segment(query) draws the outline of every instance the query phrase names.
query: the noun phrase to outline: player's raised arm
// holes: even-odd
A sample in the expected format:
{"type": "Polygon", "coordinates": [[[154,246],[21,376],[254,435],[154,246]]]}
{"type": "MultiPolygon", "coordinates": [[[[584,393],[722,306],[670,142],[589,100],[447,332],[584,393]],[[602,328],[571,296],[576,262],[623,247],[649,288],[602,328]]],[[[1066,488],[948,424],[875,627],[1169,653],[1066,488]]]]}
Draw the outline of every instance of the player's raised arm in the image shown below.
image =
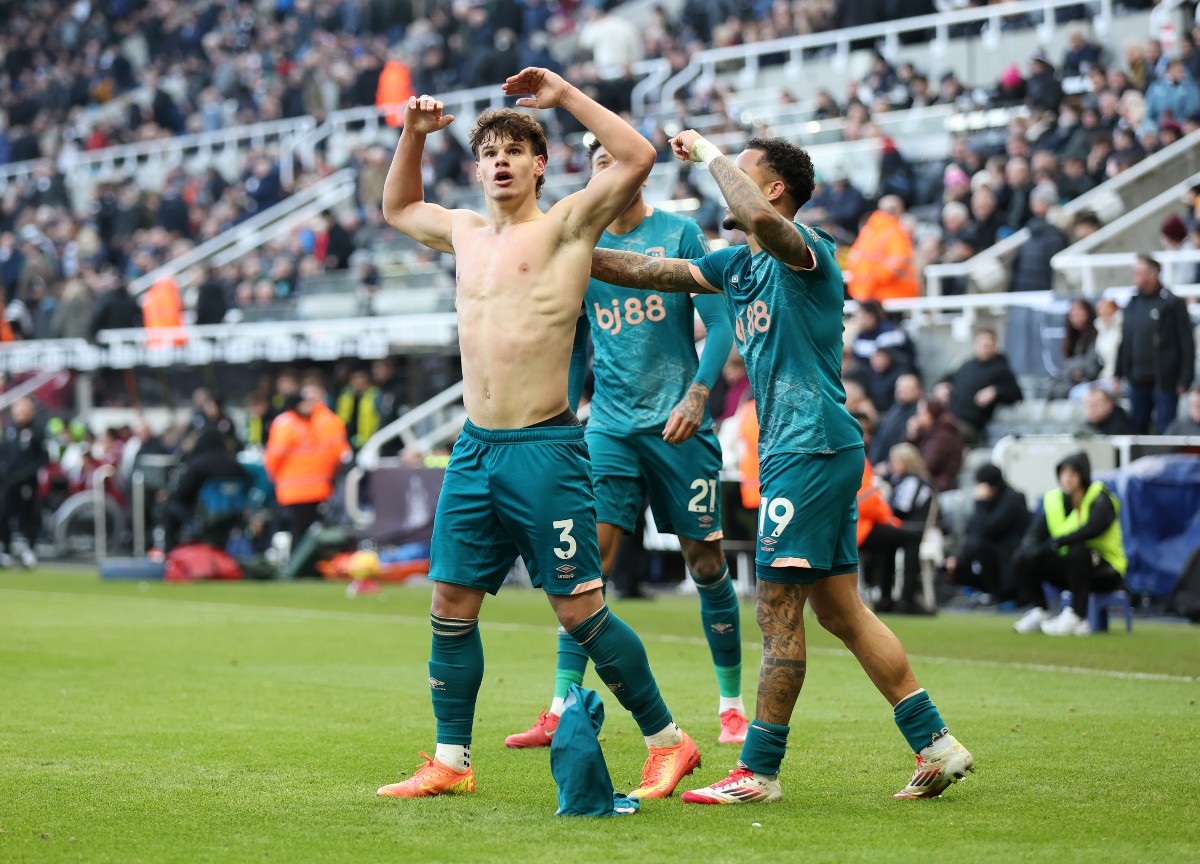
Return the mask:
{"type": "Polygon", "coordinates": [[[517,106],[542,108],[561,107],[567,110],[595,135],[615,161],[611,166],[595,175],[585,189],[560,202],[568,236],[579,235],[595,243],[604,230],[628,205],[649,174],[656,157],[654,148],[643,136],[617,115],[596,102],[556,74],[546,69],[530,67],[507,79],[503,88],[506,95],[532,94],[517,101],[517,106]]]}
{"type": "Polygon", "coordinates": [[[705,163],[722,192],[735,224],[754,237],[759,246],[773,257],[794,268],[811,269],[816,266],[816,260],[802,233],[790,218],[805,201],[785,201],[790,191],[781,177],[762,165],[762,153],[752,162],[754,150],[749,148],[739,159],[747,158],[747,165],[740,166],[726,156],[713,144],[689,128],[670,140],[674,154],[679,160],[705,163]],[[790,209],[789,215],[782,214],[781,209],[790,209]],[[753,176],[747,171],[754,168],[753,176]]]}
{"type": "Polygon", "coordinates": [[[598,248],[593,251],[591,273],[592,277],[610,284],[628,288],[671,293],[711,294],[720,293],[721,289],[708,283],[695,265],[684,259],[667,259],[648,256],[639,253],[598,248]]]}
{"type": "Polygon", "coordinates": [[[444,129],[454,120],[453,115],[443,115],[444,103],[426,95],[410,97],[405,113],[404,126],[395,155],[384,184],[382,204],[383,215],[388,224],[422,244],[439,251],[453,254],[451,212],[445,208],[425,201],[421,171],[421,163],[426,135],[444,129]]]}

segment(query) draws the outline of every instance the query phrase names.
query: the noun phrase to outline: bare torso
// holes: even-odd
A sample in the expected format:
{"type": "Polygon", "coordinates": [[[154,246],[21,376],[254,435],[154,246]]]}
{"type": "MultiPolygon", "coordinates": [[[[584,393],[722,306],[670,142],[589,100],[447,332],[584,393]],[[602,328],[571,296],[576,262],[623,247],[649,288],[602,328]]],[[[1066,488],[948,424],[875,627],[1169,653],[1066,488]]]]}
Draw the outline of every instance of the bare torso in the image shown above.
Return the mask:
{"type": "Polygon", "coordinates": [[[583,241],[563,242],[563,223],[553,210],[543,217],[510,225],[498,232],[480,215],[458,210],[454,223],[452,239],[456,257],[457,308],[460,345],[465,386],[464,401],[470,420],[481,428],[506,429],[526,427],[559,414],[567,407],[567,380],[575,328],[589,276],[591,247],[583,241]]]}

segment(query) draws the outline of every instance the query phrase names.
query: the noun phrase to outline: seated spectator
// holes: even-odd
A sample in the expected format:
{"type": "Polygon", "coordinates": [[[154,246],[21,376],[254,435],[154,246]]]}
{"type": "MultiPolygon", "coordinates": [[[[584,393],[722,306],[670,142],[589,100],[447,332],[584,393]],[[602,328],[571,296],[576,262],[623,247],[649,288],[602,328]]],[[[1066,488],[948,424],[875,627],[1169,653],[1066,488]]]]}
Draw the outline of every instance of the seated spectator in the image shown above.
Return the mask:
{"type": "Polygon", "coordinates": [[[996,242],[998,233],[1004,226],[1004,214],[1000,212],[995,192],[986,184],[981,184],[971,195],[970,209],[973,220],[969,228],[972,247],[976,250],[982,250],[991,246],[996,242]]]}
{"type": "Polygon", "coordinates": [[[803,210],[803,218],[806,223],[831,223],[852,236],[857,233],[862,216],[869,210],[869,206],[861,192],[852,185],[844,171],[839,170],[833,174],[828,185],[822,184],[824,188],[816,193],[803,210]]]}
{"type": "Polygon", "coordinates": [[[878,350],[883,348],[892,349],[897,359],[909,366],[915,366],[915,349],[905,330],[888,317],[881,303],[877,300],[867,300],[860,303],[855,314],[855,323],[859,329],[854,342],[854,355],[862,361],[869,361],[878,350]]]}
{"type": "Polygon", "coordinates": [[[1071,31],[1068,38],[1068,45],[1062,64],[1062,74],[1068,77],[1081,75],[1101,63],[1102,49],[1099,45],[1089,42],[1081,30],[1076,29],[1071,31]]]}
{"type": "Polygon", "coordinates": [[[1049,399],[1065,399],[1074,387],[1097,380],[1101,372],[1103,363],[1097,350],[1097,331],[1095,325],[1096,313],[1090,302],[1082,298],[1078,298],[1071,302],[1065,321],[1065,333],[1062,345],[1063,362],[1049,392],[1049,399]]]}
{"type": "Polygon", "coordinates": [[[903,201],[897,195],[887,195],[880,200],[879,207],[867,220],[848,254],[845,276],[851,296],[860,301],[873,299],[881,300],[918,296],[918,283],[913,261],[913,246],[911,238],[900,222],[905,210],[903,201]]]}
{"type": "Polygon", "coordinates": [[[925,466],[917,449],[911,444],[904,443],[891,448],[887,480],[891,490],[887,501],[894,519],[874,524],[859,545],[862,551],[869,553],[868,581],[880,588],[880,597],[875,606],[875,612],[925,615],[932,612],[916,600],[920,580],[920,545],[934,500],[934,492],[925,466]],[[904,578],[899,601],[894,601],[895,555],[898,550],[904,550],[904,578]]]}
{"type": "Polygon", "coordinates": [[[926,466],[934,487],[939,493],[956,487],[958,474],[962,467],[964,452],[964,442],[958,424],[942,402],[935,399],[925,399],[920,402],[916,412],[907,424],[907,440],[916,445],[926,466]]]}
{"type": "Polygon", "coordinates": [[[906,441],[908,421],[915,415],[919,403],[924,395],[919,377],[909,372],[896,379],[892,405],[880,419],[867,453],[871,461],[881,473],[886,466],[882,464],[887,458],[893,447],[906,441]]]}
{"type": "Polygon", "coordinates": [[[896,381],[902,376],[913,373],[911,367],[907,365],[902,352],[892,348],[879,348],[872,356],[869,363],[870,373],[867,384],[867,393],[877,412],[885,412],[891,408],[895,398],[896,381]]]}
{"type": "MultiPolygon", "coordinates": [[[[251,480],[237,459],[235,441],[214,426],[207,426],[195,436],[194,442],[184,455],[180,468],[172,480],[161,512],[165,535],[165,550],[169,551],[183,540],[183,529],[196,518],[202,488],[210,480],[220,479],[251,480]]],[[[208,536],[203,539],[222,549],[233,526],[233,520],[225,520],[224,524],[201,527],[216,531],[218,536],[208,536]]]]}
{"type": "Polygon", "coordinates": [[[946,559],[945,566],[948,577],[958,585],[977,589],[995,599],[1002,601],[1016,599],[1016,577],[1013,571],[1015,554],[1029,521],[1029,514],[1024,496],[1007,484],[999,468],[990,463],[977,469],[973,493],[974,505],[967,524],[964,541],[954,555],[946,559]]]}
{"type": "Polygon", "coordinates": [[[1031,236],[1018,250],[1013,265],[1013,275],[1009,291],[1049,291],[1053,286],[1053,271],[1050,265],[1051,258],[1067,247],[1067,241],[1063,234],[1045,218],[1050,208],[1058,204],[1059,195],[1056,187],[1049,183],[1042,183],[1035,187],[1029,195],[1028,206],[1030,215],[1024,227],[1028,229],[1031,236]]]}
{"type": "Polygon", "coordinates": [[[1059,487],[1046,493],[1018,551],[1016,567],[1019,582],[1020,602],[1031,607],[1014,625],[1017,633],[1041,632],[1056,636],[1089,635],[1091,631],[1087,620],[1088,600],[1091,591],[1112,591],[1122,588],[1126,565],[1117,498],[1101,483],[1092,481],[1089,457],[1081,452],[1065,457],[1056,468],[1059,487]],[[1072,593],[1071,603],[1052,619],[1047,609],[1043,583],[1072,593]]]}
{"type": "Polygon", "coordinates": [[[1166,428],[1165,434],[1169,435],[1190,436],[1200,436],[1200,388],[1195,388],[1189,391],[1187,401],[1187,412],[1175,418],[1166,428]]]}
{"type": "Polygon", "coordinates": [[[1157,127],[1167,115],[1177,122],[1200,110],[1200,90],[1181,59],[1175,58],[1168,62],[1165,74],[1158,78],[1146,88],[1145,107],[1145,119],[1157,127]]]}
{"type": "MultiPolygon", "coordinates": [[[[1160,228],[1160,243],[1163,251],[1180,251],[1194,249],[1186,223],[1177,213],[1170,213],[1162,222],[1160,228]]],[[[1184,261],[1163,264],[1164,283],[1171,287],[1188,284],[1193,280],[1196,263],[1184,261]]]]}
{"type": "Polygon", "coordinates": [[[979,440],[998,405],[1009,405],[1021,401],[1022,395],[1019,384],[1004,355],[998,352],[996,335],[993,330],[982,328],[976,332],[973,342],[973,358],[945,377],[934,387],[934,395],[947,404],[962,429],[963,439],[972,444],[979,440]]]}
{"type": "Polygon", "coordinates": [[[1103,435],[1131,435],[1136,433],[1133,422],[1123,408],[1116,404],[1114,396],[1108,391],[1098,386],[1088,390],[1083,398],[1083,408],[1087,431],[1103,435]]]}

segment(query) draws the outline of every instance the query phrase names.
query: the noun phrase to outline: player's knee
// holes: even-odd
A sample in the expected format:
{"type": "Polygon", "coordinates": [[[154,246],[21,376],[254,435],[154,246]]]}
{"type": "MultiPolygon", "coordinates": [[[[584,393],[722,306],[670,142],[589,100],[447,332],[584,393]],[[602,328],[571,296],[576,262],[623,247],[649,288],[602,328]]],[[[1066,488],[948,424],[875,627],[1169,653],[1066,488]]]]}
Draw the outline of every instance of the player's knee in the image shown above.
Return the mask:
{"type": "Polygon", "coordinates": [[[692,577],[696,581],[703,584],[712,583],[727,565],[719,543],[713,542],[696,542],[685,545],[685,562],[692,577]]]}

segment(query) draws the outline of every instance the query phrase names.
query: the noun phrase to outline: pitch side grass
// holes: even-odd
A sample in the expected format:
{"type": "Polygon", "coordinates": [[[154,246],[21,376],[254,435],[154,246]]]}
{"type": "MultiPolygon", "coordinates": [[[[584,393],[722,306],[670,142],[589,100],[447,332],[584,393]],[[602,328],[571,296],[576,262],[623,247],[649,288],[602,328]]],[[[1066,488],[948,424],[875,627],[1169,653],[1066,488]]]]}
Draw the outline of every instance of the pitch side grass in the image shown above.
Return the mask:
{"type": "MultiPolygon", "coordinates": [[[[1200,628],[1137,620],[1134,632],[1086,638],[1017,637],[1010,616],[944,614],[934,619],[889,619],[954,733],[975,753],[978,773],[932,802],[893,801],[914,766],[888,708],[849,655],[809,618],[809,676],[795,716],[783,777],[785,801],[761,807],[694,807],[674,799],[647,802],[637,816],[597,820],[557,818],[547,751],[507,751],[502,739],[528,726],[551,696],[556,629],[540,593],[507,589],[484,604],[482,630],[488,662],[472,747],[479,789],[473,796],[407,801],[376,798],[375,788],[408,775],[435,743],[427,689],[428,587],[390,588],[382,596],[348,599],[340,586],[321,584],[147,585],[100,582],[93,572],[0,573],[0,861],[187,862],[787,861],[1154,862],[1196,860],[1200,840],[1200,628]]],[[[737,747],[717,747],[717,693],[694,599],[670,597],[614,606],[645,639],[651,662],[676,718],[698,740],[705,763],[683,788],[711,783],[733,767],[737,747]]],[[[614,782],[623,791],[635,787],[646,751],[633,722],[610,696],[603,745],[614,782]]],[[[744,604],[745,686],[751,707],[758,657],[752,607],[744,604]]]]}

